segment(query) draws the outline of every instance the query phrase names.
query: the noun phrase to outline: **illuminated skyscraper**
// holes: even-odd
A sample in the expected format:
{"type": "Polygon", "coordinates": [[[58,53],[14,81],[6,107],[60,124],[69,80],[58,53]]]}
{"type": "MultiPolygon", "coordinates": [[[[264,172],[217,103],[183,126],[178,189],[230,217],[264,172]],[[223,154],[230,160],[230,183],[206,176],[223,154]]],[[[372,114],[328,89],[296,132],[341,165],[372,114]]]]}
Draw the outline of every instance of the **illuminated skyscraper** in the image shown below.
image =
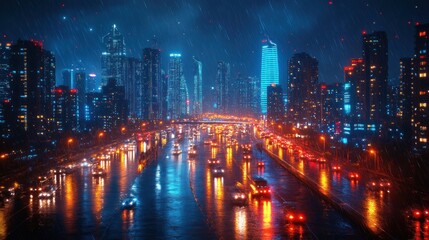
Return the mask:
{"type": "Polygon", "coordinates": [[[77,112],[78,104],[77,89],[70,89],[68,86],[62,85],[54,88],[54,110],[53,114],[55,122],[55,131],[60,134],[65,133],[70,133],[78,131],[78,117],[77,112]]]}
{"type": "Polygon", "coordinates": [[[227,113],[228,107],[230,103],[229,100],[229,96],[230,73],[230,64],[222,61],[219,61],[217,65],[217,72],[215,86],[215,103],[214,105],[217,113],[227,113]]]}
{"type": "Polygon", "coordinates": [[[400,67],[399,100],[399,110],[397,114],[398,124],[401,129],[402,137],[400,137],[408,142],[412,142],[412,136],[411,131],[412,123],[411,125],[412,113],[412,101],[413,97],[412,88],[412,82],[414,75],[413,76],[414,70],[414,58],[400,58],[400,67]]]}
{"type": "Polygon", "coordinates": [[[428,119],[429,113],[429,69],[428,65],[429,57],[429,24],[421,24],[416,26],[414,60],[415,60],[414,67],[414,76],[412,88],[413,96],[412,107],[413,105],[413,112],[412,123],[414,151],[419,154],[423,154],[429,150],[429,123],[428,119]]]}
{"type": "Polygon", "coordinates": [[[10,83],[9,64],[9,60],[11,47],[11,43],[7,43],[5,44],[0,44],[0,132],[2,130],[1,129],[5,129],[5,115],[4,115],[6,103],[10,100],[10,83]]]}
{"type": "Polygon", "coordinates": [[[371,34],[363,33],[363,61],[365,65],[366,85],[367,91],[366,99],[367,103],[365,107],[366,115],[368,123],[375,126],[375,131],[379,131],[383,121],[386,119],[387,113],[388,69],[388,47],[387,36],[385,32],[375,32],[371,34]]]}
{"type": "Polygon", "coordinates": [[[195,57],[193,58],[194,62],[193,74],[194,78],[194,99],[192,103],[193,108],[192,113],[197,115],[202,114],[202,65],[201,61],[198,61],[195,57]]]}
{"type": "Polygon", "coordinates": [[[145,48],[143,51],[143,55],[142,62],[143,66],[142,81],[142,118],[145,120],[153,120],[162,119],[162,108],[161,93],[162,89],[161,78],[161,52],[159,49],[145,48]]]}
{"type": "Polygon", "coordinates": [[[124,59],[124,75],[125,83],[124,81],[125,93],[125,97],[129,103],[129,110],[130,116],[135,117],[141,117],[142,107],[142,90],[143,88],[141,83],[142,79],[141,77],[142,69],[142,64],[140,60],[135,58],[128,57],[124,59]]]}
{"type": "Polygon", "coordinates": [[[125,81],[124,70],[124,61],[126,54],[124,38],[115,25],[114,24],[110,32],[102,38],[102,41],[105,46],[105,50],[102,54],[101,58],[102,78],[102,83],[104,86],[109,78],[115,78],[118,86],[123,86],[125,81]]]}
{"type": "Polygon", "coordinates": [[[318,96],[318,62],[316,58],[312,57],[306,53],[300,53],[293,55],[288,64],[288,69],[289,77],[288,81],[287,108],[288,109],[287,116],[288,120],[292,123],[310,126],[314,126],[319,123],[318,118],[319,115],[317,109],[321,109],[317,106],[320,101],[317,96],[318,96]]]}
{"type": "Polygon", "coordinates": [[[183,67],[181,54],[175,53],[170,54],[168,76],[168,95],[167,99],[168,105],[168,111],[167,118],[172,120],[177,119],[186,114],[186,108],[183,107],[186,106],[186,86],[185,79],[183,73],[183,67]]]}
{"type": "Polygon", "coordinates": [[[11,113],[8,120],[17,139],[22,138],[27,138],[32,141],[36,141],[41,138],[45,139],[53,129],[53,91],[55,84],[55,59],[52,53],[43,49],[42,43],[35,41],[27,41],[19,40],[16,44],[12,45],[10,61],[11,83],[11,113]]]}
{"type": "Polygon", "coordinates": [[[84,129],[85,117],[86,89],[86,73],[84,68],[76,68],[74,72],[74,81],[73,85],[74,89],[77,89],[77,104],[78,108],[77,112],[78,122],[78,131],[83,131],[84,129]]]}
{"type": "Polygon", "coordinates": [[[267,87],[267,118],[270,124],[271,123],[280,123],[284,121],[284,111],[283,96],[283,92],[281,86],[277,84],[271,84],[271,85],[267,87]]]}
{"type": "Polygon", "coordinates": [[[272,84],[279,84],[279,75],[278,58],[277,45],[269,39],[265,39],[261,41],[263,42],[262,51],[261,77],[261,89],[260,87],[261,95],[260,93],[261,99],[261,113],[266,115],[267,111],[267,87],[272,84]]]}

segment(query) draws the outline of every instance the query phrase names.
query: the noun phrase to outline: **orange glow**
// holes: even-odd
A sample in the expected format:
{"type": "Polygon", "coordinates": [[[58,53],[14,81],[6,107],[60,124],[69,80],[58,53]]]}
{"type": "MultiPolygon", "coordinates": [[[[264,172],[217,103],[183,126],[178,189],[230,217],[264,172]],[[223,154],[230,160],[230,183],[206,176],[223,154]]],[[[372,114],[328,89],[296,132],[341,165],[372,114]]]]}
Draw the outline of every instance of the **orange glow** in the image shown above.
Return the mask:
{"type": "Polygon", "coordinates": [[[419,36],[422,37],[426,36],[426,31],[421,31],[420,33],[419,31],[419,36]]]}
{"type": "Polygon", "coordinates": [[[235,239],[247,239],[247,212],[245,209],[241,208],[234,208],[235,222],[235,239]]]}

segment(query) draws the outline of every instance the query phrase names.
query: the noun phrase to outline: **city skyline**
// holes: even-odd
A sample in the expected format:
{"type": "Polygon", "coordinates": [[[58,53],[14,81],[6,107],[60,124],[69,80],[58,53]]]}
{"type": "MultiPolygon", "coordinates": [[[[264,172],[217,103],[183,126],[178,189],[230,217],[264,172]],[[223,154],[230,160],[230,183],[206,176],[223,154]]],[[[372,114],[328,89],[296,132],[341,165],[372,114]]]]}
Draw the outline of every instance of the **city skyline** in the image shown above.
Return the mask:
{"type": "MultiPolygon", "coordinates": [[[[222,1],[215,5],[191,1],[175,4],[170,1],[163,1],[158,4],[128,2],[117,4],[108,1],[103,4],[93,2],[65,1],[54,4],[40,3],[29,0],[22,6],[17,6],[15,2],[8,2],[3,10],[2,15],[11,20],[0,23],[4,41],[15,41],[20,38],[41,40],[57,57],[57,77],[60,71],[72,65],[84,65],[89,72],[94,72],[101,77],[101,69],[99,55],[103,50],[102,38],[115,23],[123,35],[127,45],[127,56],[140,57],[140,53],[143,48],[150,47],[156,42],[161,49],[164,59],[173,51],[181,52],[184,56],[185,78],[189,81],[192,76],[192,56],[197,57],[206,67],[202,78],[213,84],[216,74],[216,62],[222,59],[231,63],[232,73],[241,72],[251,75],[259,75],[260,67],[260,41],[266,33],[278,44],[279,52],[280,83],[284,88],[287,77],[286,72],[287,60],[295,53],[304,51],[320,60],[320,82],[340,82],[344,79],[342,69],[348,62],[349,58],[361,55],[361,45],[360,34],[364,31],[386,31],[389,42],[389,80],[399,83],[399,58],[412,55],[414,25],[418,22],[428,22],[428,18],[424,13],[429,6],[425,1],[403,1],[393,4],[388,1],[378,1],[374,3],[355,1],[345,3],[334,1],[304,1],[288,3],[273,1],[262,3],[255,1],[238,1],[230,2],[222,1]],[[310,4],[315,7],[308,12],[305,7],[310,4]],[[34,14],[41,11],[49,13],[42,16],[34,14]],[[239,9],[234,12],[229,9],[239,9]]],[[[162,67],[166,71],[167,61],[162,61],[162,67]]]]}

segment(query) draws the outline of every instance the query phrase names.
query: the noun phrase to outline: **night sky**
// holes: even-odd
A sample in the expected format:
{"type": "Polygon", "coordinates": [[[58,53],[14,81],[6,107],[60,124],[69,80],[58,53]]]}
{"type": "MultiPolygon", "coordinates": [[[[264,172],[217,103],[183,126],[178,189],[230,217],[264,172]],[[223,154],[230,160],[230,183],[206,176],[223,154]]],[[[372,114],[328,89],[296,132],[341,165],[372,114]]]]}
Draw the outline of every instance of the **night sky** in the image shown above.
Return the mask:
{"type": "Polygon", "coordinates": [[[152,46],[152,40],[155,36],[162,51],[163,70],[167,68],[167,60],[169,52],[181,52],[184,59],[185,77],[191,83],[191,63],[193,55],[203,62],[203,82],[214,82],[217,60],[229,61],[232,65],[232,77],[240,72],[245,75],[260,76],[261,41],[266,33],[278,45],[279,51],[280,77],[281,84],[285,86],[287,79],[287,60],[295,53],[305,51],[319,60],[319,82],[343,82],[343,67],[349,64],[350,58],[361,57],[362,32],[382,30],[387,32],[389,43],[389,79],[394,82],[398,81],[400,57],[413,56],[413,39],[416,22],[424,23],[429,21],[429,0],[385,0],[381,1],[333,0],[284,0],[280,1],[256,0],[161,0],[152,1],[132,0],[67,0],[63,1],[41,0],[4,0],[0,9],[0,32],[3,36],[2,42],[29,39],[43,40],[45,48],[54,52],[57,62],[57,81],[61,82],[61,70],[72,65],[85,67],[90,72],[100,73],[100,57],[103,50],[101,39],[115,23],[124,36],[127,46],[127,55],[141,58],[142,48],[152,46]]]}

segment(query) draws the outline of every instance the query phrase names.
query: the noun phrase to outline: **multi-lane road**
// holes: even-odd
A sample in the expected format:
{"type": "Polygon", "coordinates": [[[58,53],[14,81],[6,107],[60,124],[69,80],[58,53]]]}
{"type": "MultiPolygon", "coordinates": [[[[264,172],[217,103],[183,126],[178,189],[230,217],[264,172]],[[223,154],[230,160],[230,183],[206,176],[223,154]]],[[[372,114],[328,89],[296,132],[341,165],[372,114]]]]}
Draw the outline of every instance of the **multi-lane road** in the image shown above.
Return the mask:
{"type": "MultiPolygon", "coordinates": [[[[251,161],[243,160],[243,154],[240,145],[244,143],[255,144],[252,131],[233,131],[232,138],[237,139],[238,144],[227,148],[225,134],[212,134],[214,126],[198,130],[200,134],[190,139],[191,131],[178,143],[183,152],[177,156],[172,154],[174,139],[169,140],[159,151],[157,157],[143,166],[137,157],[146,146],[143,142],[129,143],[125,149],[120,143],[107,158],[100,161],[100,165],[105,171],[105,176],[92,177],[91,167],[77,166],[74,172],[66,175],[55,175],[53,181],[57,189],[54,197],[45,199],[31,198],[25,191],[21,196],[17,196],[0,208],[0,238],[19,239],[53,238],[122,239],[136,238],[153,239],[290,239],[364,239],[369,237],[359,226],[354,225],[311,190],[265,154],[253,148],[251,161]],[[232,190],[236,182],[241,182],[248,193],[251,177],[258,175],[264,177],[272,189],[271,199],[261,199],[253,198],[248,194],[249,199],[247,206],[233,205],[232,190]],[[211,167],[206,161],[213,157],[218,158],[225,171],[223,176],[215,177],[211,167]],[[286,217],[288,211],[300,212],[305,215],[306,221],[301,224],[290,223],[286,217]],[[131,210],[124,210],[121,206],[122,200],[131,195],[137,199],[137,206],[131,210]],[[198,154],[193,158],[188,157],[187,148],[191,142],[195,143],[198,154]],[[208,140],[216,140],[219,146],[213,147],[203,143],[208,140]],[[257,160],[265,163],[264,167],[257,167],[257,160]]],[[[107,154],[105,149],[97,155],[107,154]]],[[[189,126],[183,126],[185,131],[189,126]]]]}

